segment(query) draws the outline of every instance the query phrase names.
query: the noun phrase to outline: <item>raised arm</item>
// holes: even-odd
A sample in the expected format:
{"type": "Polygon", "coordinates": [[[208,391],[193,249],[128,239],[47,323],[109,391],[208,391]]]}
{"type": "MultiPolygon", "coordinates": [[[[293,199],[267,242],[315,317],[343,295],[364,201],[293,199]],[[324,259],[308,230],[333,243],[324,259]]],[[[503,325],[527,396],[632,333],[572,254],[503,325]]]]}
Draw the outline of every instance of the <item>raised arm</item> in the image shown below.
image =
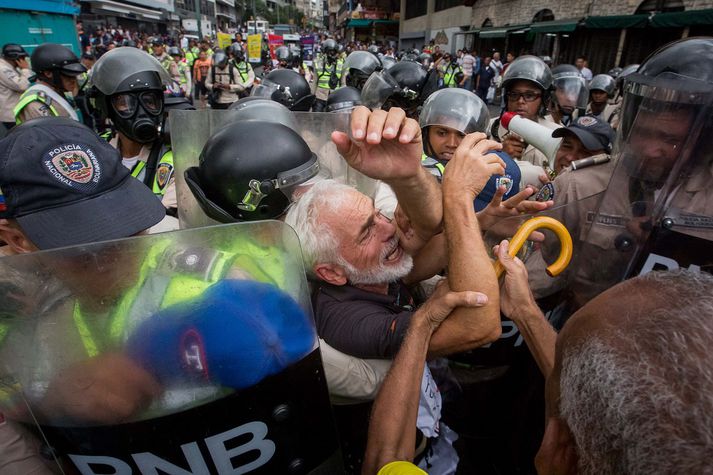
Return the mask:
{"type": "Polygon", "coordinates": [[[393,108],[388,111],[378,110],[370,111],[367,107],[359,106],[352,112],[350,135],[340,132],[333,132],[332,138],[339,152],[347,161],[351,167],[372,178],[381,180],[390,185],[397,197],[399,205],[410,220],[413,231],[422,243],[426,243],[441,229],[443,213],[440,188],[435,178],[421,166],[422,140],[420,128],[415,120],[406,118],[405,112],[398,108],[393,108]]]}
{"type": "Polygon", "coordinates": [[[372,412],[365,458],[361,473],[371,475],[377,473],[382,466],[394,461],[412,461],[414,456],[416,433],[416,425],[419,403],[420,389],[429,342],[433,333],[455,307],[469,307],[481,305],[485,297],[475,292],[451,292],[445,280],[439,286],[431,299],[414,314],[406,336],[376,399],[372,412]]]}
{"type": "Polygon", "coordinates": [[[433,337],[431,345],[431,354],[447,354],[468,350],[496,340],[501,334],[498,284],[492,264],[483,242],[473,202],[492,175],[504,173],[504,162],[497,156],[488,152],[501,149],[500,144],[487,140],[485,134],[474,133],[466,136],[462,141],[445,171],[443,181],[444,220],[448,251],[448,277],[451,288],[456,291],[468,290],[482,292],[488,296],[489,301],[486,306],[478,308],[456,308],[451,316],[433,337]]]}

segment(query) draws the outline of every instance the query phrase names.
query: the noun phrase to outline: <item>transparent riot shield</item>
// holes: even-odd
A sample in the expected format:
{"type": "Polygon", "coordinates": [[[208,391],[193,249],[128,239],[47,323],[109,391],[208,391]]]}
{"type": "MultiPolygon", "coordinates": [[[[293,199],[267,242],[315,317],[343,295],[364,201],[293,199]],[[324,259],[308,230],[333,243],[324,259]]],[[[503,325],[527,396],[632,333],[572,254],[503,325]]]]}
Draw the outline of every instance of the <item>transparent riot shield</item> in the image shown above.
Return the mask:
{"type": "MultiPolygon", "coordinates": [[[[234,110],[205,110],[201,111],[171,111],[172,137],[172,146],[174,158],[179,217],[182,228],[188,228],[212,225],[217,223],[206,216],[198,204],[186,183],[184,177],[185,170],[197,165],[202,148],[212,134],[233,120],[238,120],[239,114],[234,110]]],[[[349,114],[312,113],[308,112],[294,112],[296,131],[300,134],[315,154],[319,157],[320,171],[318,177],[335,179],[353,186],[363,193],[374,198],[380,183],[350,168],[337,151],[331,139],[331,132],[336,131],[348,131],[349,114]]]]}
{"type": "Polygon", "coordinates": [[[625,279],[655,269],[674,269],[682,267],[711,271],[713,257],[713,190],[710,185],[713,181],[713,150],[710,140],[713,129],[713,94],[710,84],[666,73],[654,79],[636,73],[629,76],[614,155],[617,163],[605,194],[587,232],[572,288],[578,307],[608,288],[625,279]]]}
{"type": "Polygon", "coordinates": [[[217,473],[282,473],[323,474],[342,473],[341,459],[319,352],[298,240],[291,228],[276,220],[179,231],[9,257],[0,260],[3,306],[0,337],[0,412],[13,421],[33,427],[44,453],[54,455],[68,473],[96,474],[217,473]]]}

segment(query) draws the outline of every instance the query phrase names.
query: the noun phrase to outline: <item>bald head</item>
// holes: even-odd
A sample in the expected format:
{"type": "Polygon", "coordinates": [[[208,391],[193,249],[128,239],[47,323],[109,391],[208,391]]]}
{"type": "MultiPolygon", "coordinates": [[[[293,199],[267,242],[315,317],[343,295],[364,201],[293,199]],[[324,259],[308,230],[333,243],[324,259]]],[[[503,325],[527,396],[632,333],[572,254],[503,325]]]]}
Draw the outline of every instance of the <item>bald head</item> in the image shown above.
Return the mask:
{"type": "Polygon", "coordinates": [[[616,286],[593,300],[573,316],[562,331],[558,341],[555,368],[548,382],[548,406],[551,415],[559,416],[570,430],[579,457],[580,473],[705,473],[713,455],[713,351],[713,275],[685,272],[653,272],[616,286]]]}

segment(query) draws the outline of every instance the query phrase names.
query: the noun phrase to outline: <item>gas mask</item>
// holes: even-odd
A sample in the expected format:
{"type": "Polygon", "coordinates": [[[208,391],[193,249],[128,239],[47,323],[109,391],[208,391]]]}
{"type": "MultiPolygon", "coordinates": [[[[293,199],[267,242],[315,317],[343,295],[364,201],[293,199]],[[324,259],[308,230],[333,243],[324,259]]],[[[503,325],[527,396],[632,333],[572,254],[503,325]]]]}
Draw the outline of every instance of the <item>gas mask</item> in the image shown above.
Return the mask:
{"type": "Polygon", "coordinates": [[[111,118],[118,130],[130,139],[140,143],[150,143],[158,137],[164,105],[162,92],[155,90],[117,94],[110,97],[111,118]]]}

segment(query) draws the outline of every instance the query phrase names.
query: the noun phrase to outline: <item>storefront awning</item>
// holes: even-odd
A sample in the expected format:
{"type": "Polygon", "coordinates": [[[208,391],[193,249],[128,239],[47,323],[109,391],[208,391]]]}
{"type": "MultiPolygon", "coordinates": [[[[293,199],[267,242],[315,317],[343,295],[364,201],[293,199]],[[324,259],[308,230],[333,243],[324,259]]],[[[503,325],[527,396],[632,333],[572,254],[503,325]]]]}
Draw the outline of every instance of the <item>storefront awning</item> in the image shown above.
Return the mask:
{"type": "Polygon", "coordinates": [[[655,28],[674,28],[690,26],[705,25],[713,25],[713,9],[707,9],[703,10],[696,10],[679,12],[663,13],[658,13],[654,15],[649,24],[655,28]]]}
{"type": "Polygon", "coordinates": [[[373,20],[365,19],[349,19],[347,24],[346,27],[349,28],[365,28],[370,27],[373,20]]]}
{"type": "Polygon", "coordinates": [[[625,15],[603,16],[595,16],[587,17],[585,21],[586,28],[595,29],[615,29],[638,28],[646,27],[649,18],[649,14],[639,14],[637,15],[625,15]]]}
{"type": "Polygon", "coordinates": [[[566,19],[562,20],[539,22],[531,24],[531,33],[537,34],[538,33],[550,33],[571,32],[575,30],[579,22],[579,19],[566,19]]]}
{"type": "Polygon", "coordinates": [[[158,21],[162,20],[162,12],[159,10],[154,10],[131,5],[110,0],[91,0],[93,7],[112,13],[123,15],[129,18],[140,18],[158,21]]]}
{"type": "Polygon", "coordinates": [[[376,25],[382,24],[380,25],[398,25],[399,21],[397,20],[379,19],[372,22],[376,25]]]}
{"type": "Polygon", "coordinates": [[[500,28],[485,28],[480,31],[479,36],[481,38],[502,38],[506,37],[508,30],[505,26],[500,28]]]}

